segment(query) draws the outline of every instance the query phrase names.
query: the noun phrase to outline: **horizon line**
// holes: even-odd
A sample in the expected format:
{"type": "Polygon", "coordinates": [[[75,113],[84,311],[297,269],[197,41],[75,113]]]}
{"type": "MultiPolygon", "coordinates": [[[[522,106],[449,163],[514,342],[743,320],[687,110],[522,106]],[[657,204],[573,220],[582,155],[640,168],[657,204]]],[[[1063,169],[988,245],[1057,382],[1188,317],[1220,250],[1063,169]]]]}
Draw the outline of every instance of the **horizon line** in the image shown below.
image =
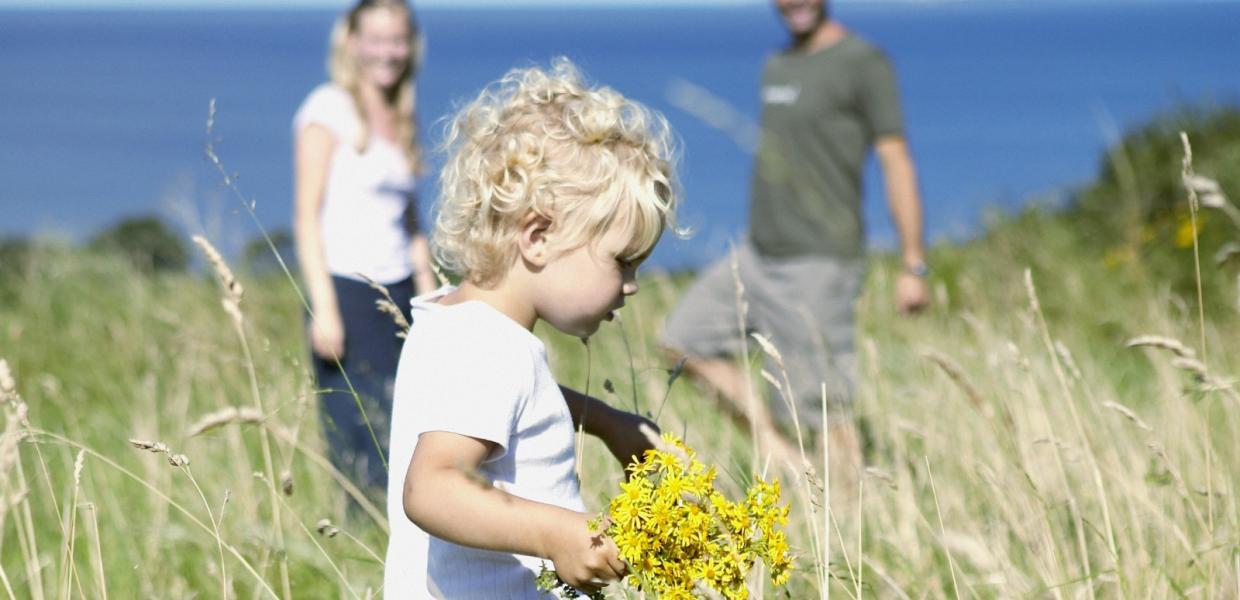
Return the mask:
{"type": "MultiPolygon", "coordinates": [[[[337,0],[257,0],[0,0],[0,10],[140,10],[163,11],[190,10],[233,10],[237,11],[260,10],[343,10],[350,2],[337,0]]],[[[477,0],[416,0],[411,3],[417,11],[494,9],[537,10],[560,8],[584,9],[671,8],[738,8],[768,5],[770,0],[477,0]]],[[[832,0],[839,4],[854,5],[895,4],[906,5],[910,4],[930,6],[971,4],[1029,6],[1027,0],[832,0]]],[[[1225,3],[1228,0],[1042,0],[1039,4],[1192,4],[1225,3]]]]}

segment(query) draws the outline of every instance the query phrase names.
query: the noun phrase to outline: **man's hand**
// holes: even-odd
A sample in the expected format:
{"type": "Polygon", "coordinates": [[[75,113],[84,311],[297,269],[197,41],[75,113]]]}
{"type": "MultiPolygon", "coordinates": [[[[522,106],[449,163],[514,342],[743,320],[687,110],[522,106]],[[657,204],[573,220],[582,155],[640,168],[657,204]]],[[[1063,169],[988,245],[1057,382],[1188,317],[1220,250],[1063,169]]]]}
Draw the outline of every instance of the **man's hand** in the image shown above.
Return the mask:
{"type": "Polygon", "coordinates": [[[898,312],[902,314],[916,314],[925,309],[929,303],[929,293],[927,284],[925,279],[911,273],[902,272],[897,277],[895,284],[895,301],[898,312]]]}

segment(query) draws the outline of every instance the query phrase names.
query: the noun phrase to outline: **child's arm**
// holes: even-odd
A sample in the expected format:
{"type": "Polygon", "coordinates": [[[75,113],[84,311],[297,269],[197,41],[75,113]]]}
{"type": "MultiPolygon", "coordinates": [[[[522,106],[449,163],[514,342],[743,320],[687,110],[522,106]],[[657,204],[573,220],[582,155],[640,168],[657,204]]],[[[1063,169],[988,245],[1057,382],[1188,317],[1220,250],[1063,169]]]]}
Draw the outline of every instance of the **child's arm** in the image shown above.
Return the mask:
{"type": "Polygon", "coordinates": [[[560,385],[575,426],[601,439],[616,458],[626,467],[631,463],[642,459],[646,450],[664,447],[658,426],[652,421],[640,415],[619,410],[611,407],[602,401],[560,385]]]}
{"type": "Polygon", "coordinates": [[[587,592],[599,591],[609,581],[621,579],[628,572],[614,543],[600,533],[589,531],[589,515],[513,496],[474,476],[477,468],[495,447],[494,443],[454,433],[431,431],[420,436],[406,475],[403,498],[406,517],[435,537],[465,546],[551,559],[559,577],[568,584],[587,592]]]}

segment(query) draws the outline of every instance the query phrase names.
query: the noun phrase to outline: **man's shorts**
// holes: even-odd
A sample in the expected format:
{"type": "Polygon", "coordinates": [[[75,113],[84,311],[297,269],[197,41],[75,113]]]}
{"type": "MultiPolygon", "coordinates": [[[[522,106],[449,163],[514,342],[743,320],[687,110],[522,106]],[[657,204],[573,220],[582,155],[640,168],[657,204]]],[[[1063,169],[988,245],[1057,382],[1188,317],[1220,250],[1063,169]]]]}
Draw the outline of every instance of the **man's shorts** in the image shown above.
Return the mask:
{"type": "MultiPolygon", "coordinates": [[[[745,334],[759,333],[772,342],[782,357],[801,428],[821,430],[824,384],[828,411],[834,416],[850,414],[856,367],[854,344],[855,306],[865,274],[864,260],[816,256],[781,258],[764,257],[745,244],[735,250],[737,269],[731,254],[708,268],[687,290],[667,319],[662,343],[670,349],[705,358],[736,357],[746,341],[750,351],[762,351],[752,337],[742,341],[737,298],[737,277],[738,273],[747,309],[743,321],[745,334]]],[[[788,427],[793,423],[783,392],[772,388],[769,403],[775,418],[788,427]]],[[[764,367],[784,388],[784,377],[778,363],[767,355],[764,367]]]]}

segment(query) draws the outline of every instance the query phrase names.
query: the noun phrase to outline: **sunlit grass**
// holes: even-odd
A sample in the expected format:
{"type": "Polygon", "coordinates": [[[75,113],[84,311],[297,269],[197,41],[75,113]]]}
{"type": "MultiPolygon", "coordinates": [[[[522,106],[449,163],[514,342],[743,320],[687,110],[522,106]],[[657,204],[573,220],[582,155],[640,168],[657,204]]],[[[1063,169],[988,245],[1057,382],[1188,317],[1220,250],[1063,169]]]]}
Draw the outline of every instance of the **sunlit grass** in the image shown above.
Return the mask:
{"type": "MultiPolygon", "coordinates": [[[[891,301],[894,270],[883,258],[875,258],[859,311],[861,370],[857,414],[865,425],[868,467],[856,502],[830,501],[838,527],[825,532],[820,470],[759,460],[759,468],[780,477],[792,506],[789,533],[799,561],[789,587],[792,598],[834,597],[1237,597],[1240,437],[1233,379],[1240,370],[1236,304],[1226,291],[1207,294],[1201,323],[1196,298],[1174,291],[1136,263],[1109,266],[1087,251],[1089,242],[1056,228],[1054,218],[1030,212],[974,243],[934,249],[934,306],[914,319],[897,316],[891,301]],[[1172,350],[1126,343],[1145,333],[1172,337],[1191,350],[1192,363],[1172,350]]],[[[18,421],[16,397],[5,398],[4,443],[0,443],[0,597],[365,597],[379,592],[386,525],[360,511],[345,511],[345,493],[325,465],[304,349],[299,301],[286,278],[243,276],[240,330],[221,304],[222,291],[209,275],[140,275],[121,261],[74,251],[37,252],[24,277],[0,283],[0,350],[28,412],[29,426],[18,421]],[[136,450],[129,439],[160,442],[189,463],[174,467],[165,455],[136,450]],[[189,435],[196,422],[231,409],[206,433],[189,435]],[[317,530],[325,517],[340,533],[330,537],[317,530]],[[263,456],[262,433],[269,435],[270,467],[263,456]]],[[[669,361],[657,346],[658,327],[688,279],[648,273],[638,296],[588,345],[541,327],[558,378],[620,407],[650,414],[720,468],[718,487],[736,498],[751,479],[750,433],[736,428],[705,391],[683,377],[668,390],[669,361]]],[[[599,511],[618,490],[623,473],[599,442],[586,441],[582,470],[587,505],[599,511]]],[[[1186,269],[1193,269],[1190,251],[1170,249],[1186,269]]]]}

